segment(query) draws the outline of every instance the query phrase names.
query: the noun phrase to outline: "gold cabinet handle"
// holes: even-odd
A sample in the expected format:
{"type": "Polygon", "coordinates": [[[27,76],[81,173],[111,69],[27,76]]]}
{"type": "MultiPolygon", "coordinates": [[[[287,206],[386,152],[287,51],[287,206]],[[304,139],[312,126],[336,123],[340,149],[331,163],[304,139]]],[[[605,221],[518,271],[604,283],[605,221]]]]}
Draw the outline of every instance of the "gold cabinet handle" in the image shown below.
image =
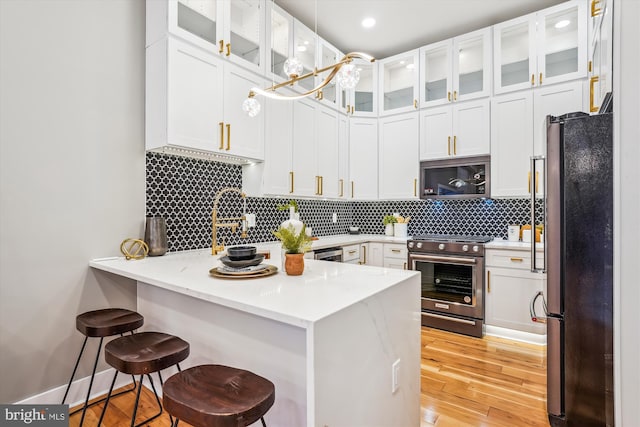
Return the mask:
{"type": "Polygon", "coordinates": [[[219,149],[221,149],[221,151],[224,147],[224,122],[219,122],[220,132],[220,142],[219,149]]]}
{"type": "Polygon", "coordinates": [[[354,198],[354,181],[351,181],[351,198],[354,198]]]}
{"type": "Polygon", "coordinates": [[[350,106],[348,103],[346,106],[346,110],[347,114],[349,114],[351,110],[350,107],[350,106]]]}
{"type": "Polygon", "coordinates": [[[523,262],[524,260],[523,258],[517,257],[512,257],[509,259],[513,262],[523,262]]]}
{"type": "Polygon", "coordinates": [[[457,136],[454,135],[453,140],[453,151],[454,155],[457,155],[457,136]]]}
{"type": "Polygon", "coordinates": [[[528,193],[531,193],[531,172],[528,172],[527,179],[527,185],[528,193]]]}
{"type": "Polygon", "coordinates": [[[490,271],[487,271],[487,292],[489,293],[491,292],[490,279],[490,271]]]}
{"type": "Polygon", "coordinates": [[[315,176],[315,195],[319,195],[320,193],[320,186],[319,181],[320,183],[319,176],[315,176]]]}
{"type": "Polygon", "coordinates": [[[449,90],[447,93],[447,98],[450,103],[451,101],[451,93],[449,90]]]}
{"type": "Polygon", "coordinates": [[[227,134],[227,139],[226,150],[230,150],[231,132],[230,130],[231,126],[230,124],[226,124],[227,134]]]}
{"type": "Polygon", "coordinates": [[[223,53],[224,47],[224,40],[220,40],[219,43],[219,52],[220,54],[223,53]]]}
{"type": "Polygon", "coordinates": [[[292,171],[289,172],[290,180],[290,191],[288,192],[293,193],[294,191],[294,172],[292,171]]]}
{"type": "Polygon", "coordinates": [[[417,179],[414,179],[413,182],[413,194],[415,198],[417,195],[417,179]]]}
{"type": "Polygon", "coordinates": [[[601,13],[601,8],[599,8],[596,6],[599,2],[600,4],[600,0],[592,0],[591,5],[591,16],[594,17],[599,16],[601,13]]]}
{"type": "Polygon", "coordinates": [[[453,94],[453,100],[456,101],[457,99],[457,91],[454,91],[453,94]]]}
{"type": "Polygon", "coordinates": [[[226,45],[226,56],[230,56],[231,52],[231,45],[232,44],[228,43],[226,45]]]}
{"type": "Polygon", "coordinates": [[[362,264],[366,264],[367,262],[366,246],[363,245],[361,248],[362,248],[363,255],[363,259],[362,264]]]}
{"type": "Polygon", "coordinates": [[[406,260],[403,264],[403,270],[407,270],[407,263],[406,260]]]}
{"type": "Polygon", "coordinates": [[[589,61],[588,62],[588,72],[592,72],[593,70],[593,65],[591,60],[589,61]]]}
{"type": "Polygon", "coordinates": [[[538,193],[539,181],[539,171],[536,171],[535,180],[535,192],[538,193]]]}
{"type": "Polygon", "coordinates": [[[416,109],[418,108],[418,100],[416,99],[414,99],[413,105],[415,110],[416,109]]]}
{"type": "Polygon", "coordinates": [[[344,185],[344,181],[345,180],[341,179],[339,181],[339,186],[340,190],[339,197],[343,197],[344,195],[343,189],[344,185]]]}
{"type": "Polygon", "coordinates": [[[356,253],[358,251],[354,250],[350,250],[349,252],[348,250],[348,254],[352,255],[356,253]]]}
{"type": "Polygon", "coordinates": [[[391,252],[395,253],[399,253],[402,251],[399,249],[391,249],[391,252]]]}
{"type": "Polygon", "coordinates": [[[532,86],[535,85],[535,77],[533,73],[531,76],[531,84],[532,86]]]}
{"type": "Polygon", "coordinates": [[[352,105],[351,108],[351,112],[350,110],[351,114],[354,114],[355,108],[356,107],[352,105]]]}
{"type": "Polygon", "coordinates": [[[594,105],[595,96],[594,91],[594,87],[595,83],[599,81],[599,77],[598,76],[595,76],[591,77],[589,82],[590,98],[590,112],[596,112],[599,110],[598,106],[594,105]]]}
{"type": "Polygon", "coordinates": [[[320,195],[323,195],[323,176],[320,176],[320,195]]]}
{"type": "Polygon", "coordinates": [[[539,84],[542,85],[543,79],[543,75],[542,71],[539,75],[539,84]]]}
{"type": "Polygon", "coordinates": [[[448,136],[448,143],[447,141],[448,149],[448,155],[451,155],[451,136],[448,136]]]}

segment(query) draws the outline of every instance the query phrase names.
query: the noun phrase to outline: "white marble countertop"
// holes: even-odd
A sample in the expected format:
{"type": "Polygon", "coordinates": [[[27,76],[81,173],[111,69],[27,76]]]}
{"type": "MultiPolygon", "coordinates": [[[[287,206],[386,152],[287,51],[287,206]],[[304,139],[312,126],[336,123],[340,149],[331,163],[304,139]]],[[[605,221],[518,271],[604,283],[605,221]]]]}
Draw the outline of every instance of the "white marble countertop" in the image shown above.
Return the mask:
{"type": "MultiPolygon", "coordinates": [[[[210,249],[169,253],[159,257],[148,257],[141,260],[127,260],[123,257],[90,260],[90,267],[112,273],[196,298],[282,322],[306,328],[319,320],[384,290],[414,275],[419,272],[306,259],[303,276],[289,276],[283,271],[278,241],[266,244],[256,244],[259,250],[269,249],[272,257],[264,262],[278,267],[278,274],[262,278],[238,280],[217,279],[209,275],[209,270],[220,265],[219,256],[212,256],[210,249]]],[[[400,242],[394,238],[379,236],[375,239],[368,235],[349,235],[321,238],[313,243],[315,248],[344,245],[371,241],[400,242]]]]}
{"type": "Polygon", "coordinates": [[[371,234],[360,234],[354,235],[346,234],[342,235],[322,236],[313,242],[312,249],[321,249],[331,247],[345,246],[349,245],[369,242],[384,243],[396,243],[405,244],[410,237],[399,237],[371,234]]]}
{"type": "MultiPolygon", "coordinates": [[[[531,242],[523,242],[519,241],[515,242],[497,239],[494,240],[485,244],[485,249],[501,249],[524,250],[531,250],[531,242]]],[[[536,243],[536,251],[543,251],[545,246],[541,243],[536,243]]]]}

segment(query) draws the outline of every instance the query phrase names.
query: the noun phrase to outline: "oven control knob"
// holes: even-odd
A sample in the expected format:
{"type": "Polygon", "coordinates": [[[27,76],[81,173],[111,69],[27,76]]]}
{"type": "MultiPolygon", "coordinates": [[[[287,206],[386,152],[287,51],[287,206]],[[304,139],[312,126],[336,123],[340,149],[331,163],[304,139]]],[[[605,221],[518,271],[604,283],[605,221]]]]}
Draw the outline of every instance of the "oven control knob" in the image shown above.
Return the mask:
{"type": "Polygon", "coordinates": [[[413,248],[414,244],[413,242],[409,242],[408,245],[409,248],[413,248]]]}
{"type": "Polygon", "coordinates": [[[420,242],[419,241],[416,245],[418,249],[422,248],[423,244],[420,242]]]}
{"type": "Polygon", "coordinates": [[[441,243],[438,245],[438,249],[440,250],[444,250],[445,248],[445,244],[441,243]]]}
{"type": "Polygon", "coordinates": [[[462,251],[467,252],[469,250],[469,246],[467,245],[463,245],[462,247],[462,251]]]}
{"type": "Polygon", "coordinates": [[[479,251],[479,247],[476,245],[474,245],[472,249],[473,249],[474,252],[478,252],[479,251]]]}

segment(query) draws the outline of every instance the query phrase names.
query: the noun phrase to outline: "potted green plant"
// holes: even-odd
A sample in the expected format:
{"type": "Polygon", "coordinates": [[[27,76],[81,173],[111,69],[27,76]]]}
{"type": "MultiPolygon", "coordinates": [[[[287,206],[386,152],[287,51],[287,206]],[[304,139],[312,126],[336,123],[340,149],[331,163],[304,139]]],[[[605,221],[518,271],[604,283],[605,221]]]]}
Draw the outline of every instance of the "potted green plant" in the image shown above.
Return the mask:
{"type": "Polygon", "coordinates": [[[283,225],[273,233],[281,242],[282,246],[285,251],[285,270],[288,275],[301,275],[304,269],[304,253],[308,251],[311,247],[311,239],[306,232],[306,227],[303,223],[300,230],[292,224],[283,225]]]}
{"type": "Polygon", "coordinates": [[[394,234],[394,224],[397,223],[397,218],[393,215],[386,215],[383,219],[383,224],[385,227],[385,235],[389,236],[393,236],[394,234]]]}
{"type": "Polygon", "coordinates": [[[277,205],[277,209],[281,211],[285,211],[288,210],[290,214],[290,219],[293,220],[293,219],[298,220],[300,219],[299,208],[299,207],[296,200],[292,199],[290,199],[288,203],[281,205],[277,205]]]}

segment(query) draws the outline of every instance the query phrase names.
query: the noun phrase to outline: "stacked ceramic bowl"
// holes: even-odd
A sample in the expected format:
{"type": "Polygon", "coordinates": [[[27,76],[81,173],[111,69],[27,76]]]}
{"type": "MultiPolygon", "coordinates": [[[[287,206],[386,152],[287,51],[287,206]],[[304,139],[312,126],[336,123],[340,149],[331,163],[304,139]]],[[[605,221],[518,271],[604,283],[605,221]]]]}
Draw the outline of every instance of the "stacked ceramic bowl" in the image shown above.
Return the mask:
{"type": "Polygon", "coordinates": [[[236,247],[231,247],[227,248],[227,256],[220,257],[220,260],[225,266],[233,268],[245,268],[259,265],[264,260],[264,255],[260,254],[256,254],[256,246],[238,246],[236,247]]]}

